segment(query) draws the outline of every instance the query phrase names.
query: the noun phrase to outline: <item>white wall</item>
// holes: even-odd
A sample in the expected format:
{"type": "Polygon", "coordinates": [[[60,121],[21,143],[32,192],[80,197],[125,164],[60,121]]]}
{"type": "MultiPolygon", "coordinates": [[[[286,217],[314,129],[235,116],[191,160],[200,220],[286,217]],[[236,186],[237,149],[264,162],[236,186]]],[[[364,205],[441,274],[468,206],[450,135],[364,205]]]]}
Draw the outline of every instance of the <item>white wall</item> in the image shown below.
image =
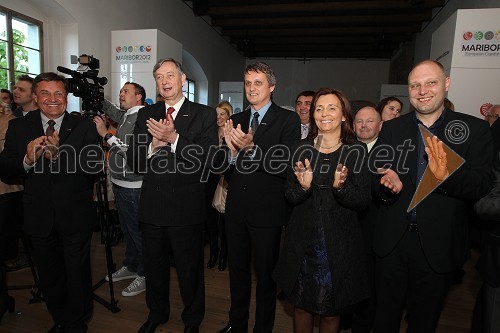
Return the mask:
{"type": "MultiPolygon", "coordinates": [[[[302,91],[307,90],[317,90],[323,87],[335,88],[345,93],[349,100],[367,100],[376,103],[379,97],[381,84],[388,83],[388,77],[390,62],[385,60],[316,60],[306,61],[292,60],[254,59],[252,60],[247,60],[247,64],[259,61],[265,62],[273,68],[277,79],[277,85],[273,95],[274,101],[279,105],[293,105],[297,94],[302,91]]],[[[237,81],[243,81],[242,77],[237,81]]]]}
{"type": "Polygon", "coordinates": [[[500,0],[450,0],[443,8],[433,19],[429,24],[424,24],[422,28],[425,29],[420,33],[416,37],[414,63],[416,63],[429,58],[431,49],[432,34],[458,9],[496,8],[500,8],[500,0]]]}
{"type": "MultiPolygon", "coordinates": [[[[0,0],[1,5],[40,20],[44,23],[44,70],[55,71],[58,65],[75,68],[70,62],[70,55],[84,53],[91,54],[100,59],[100,76],[110,77],[111,31],[133,29],[158,29],[182,43],[185,49],[198,61],[208,78],[209,104],[214,105],[218,102],[218,81],[232,81],[240,78],[245,62],[244,58],[200,18],[194,16],[190,8],[181,0],[159,0],[137,1],[109,0],[35,0],[0,0]],[[73,48],[70,42],[76,39],[73,48]]],[[[110,88],[105,88],[105,96],[110,97],[110,88]]]]}

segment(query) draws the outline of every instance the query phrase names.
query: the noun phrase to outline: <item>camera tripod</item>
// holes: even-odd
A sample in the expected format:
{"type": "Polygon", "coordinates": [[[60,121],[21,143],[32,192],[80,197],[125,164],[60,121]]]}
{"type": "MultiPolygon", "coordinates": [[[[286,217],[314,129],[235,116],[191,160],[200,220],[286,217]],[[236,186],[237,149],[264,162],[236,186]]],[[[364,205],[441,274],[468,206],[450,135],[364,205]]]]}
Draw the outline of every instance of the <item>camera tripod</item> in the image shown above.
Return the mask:
{"type": "Polygon", "coordinates": [[[7,290],[14,290],[31,289],[31,293],[33,298],[29,300],[29,304],[39,303],[43,301],[41,290],[39,286],[39,281],[38,274],[32,259],[31,250],[27,236],[23,231],[21,234],[21,239],[30,270],[33,277],[33,284],[27,285],[18,285],[8,286],[7,290]]]}
{"type": "MultiPolygon", "coordinates": [[[[112,278],[112,274],[115,269],[115,265],[113,262],[111,247],[112,233],[113,226],[111,222],[111,214],[109,209],[109,205],[107,191],[107,177],[106,166],[102,170],[99,174],[96,184],[97,207],[99,220],[101,228],[101,243],[104,243],[107,268],[107,274],[109,281],[106,281],[104,277],[92,287],[93,295],[93,299],[105,307],[112,312],[117,314],[120,310],[117,305],[117,302],[114,296],[114,288],[112,278]],[[94,293],[101,286],[107,282],[108,282],[109,288],[110,300],[109,302],[94,293]]],[[[99,137],[100,146],[103,152],[105,150],[102,141],[99,137]]]]}

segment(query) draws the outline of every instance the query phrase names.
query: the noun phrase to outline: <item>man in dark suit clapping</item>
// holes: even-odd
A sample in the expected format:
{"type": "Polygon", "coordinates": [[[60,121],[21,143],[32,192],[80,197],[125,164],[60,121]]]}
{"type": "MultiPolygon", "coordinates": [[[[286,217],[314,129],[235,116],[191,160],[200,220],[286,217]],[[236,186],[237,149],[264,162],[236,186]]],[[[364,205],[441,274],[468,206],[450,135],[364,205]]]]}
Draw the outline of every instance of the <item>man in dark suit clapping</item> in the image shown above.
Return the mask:
{"type": "Polygon", "coordinates": [[[90,269],[90,247],[92,232],[96,225],[96,210],[93,200],[93,175],[101,171],[104,165],[102,151],[97,144],[97,131],[94,123],[90,119],[72,117],[66,112],[67,100],[67,83],[65,78],[54,73],[42,73],[34,79],[33,89],[39,110],[29,112],[26,116],[11,120],[6,136],[5,147],[0,157],[0,174],[6,178],[24,177],[24,229],[31,239],[38,270],[40,285],[46,304],[55,324],[50,333],[60,332],[83,333],[87,331],[86,321],[90,319],[92,308],[92,289],[90,269]]]}
{"type": "Polygon", "coordinates": [[[215,109],[191,102],[183,96],[182,87],[187,80],[179,62],[169,58],[159,61],[152,70],[158,90],[165,100],[139,110],[132,140],[127,153],[127,162],[133,166],[136,172],[144,173],[139,209],[139,219],[142,232],[144,265],[147,284],[146,299],[149,310],[148,320],[139,328],[139,333],[153,333],[159,324],[168,321],[170,313],[169,292],[170,268],[169,258],[171,250],[176,264],[181,296],[184,303],[182,317],[185,327],[184,333],[197,333],[204,316],[205,308],[203,250],[203,224],[206,218],[205,185],[202,181],[203,166],[211,146],[218,147],[218,132],[215,109]]]}
{"type": "Polygon", "coordinates": [[[371,161],[381,156],[380,151],[388,152],[383,161],[375,162],[380,176],[374,184],[374,191],[380,196],[381,202],[374,232],[373,248],[377,256],[376,263],[377,280],[376,285],[377,302],[374,329],[375,333],[399,333],[402,314],[405,305],[408,312],[408,332],[429,333],[435,332],[449,286],[451,273],[460,268],[468,256],[467,227],[471,204],[486,194],[491,187],[492,179],[490,174],[493,152],[492,140],[487,123],[474,117],[445,108],[444,99],[450,85],[450,78],[446,76],[442,64],[433,60],[426,60],[414,66],[408,77],[409,99],[416,111],[384,123],[375,147],[371,150],[371,161]],[[431,192],[414,208],[407,211],[421,179],[431,192]],[[446,155],[444,144],[466,160],[455,172],[451,152],[446,155]],[[432,138],[423,139],[418,128],[420,124],[432,132],[432,138]]]}
{"type": "Polygon", "coordinates": [[[273,328],[276,304],[276,285],[271,276],[278,258],[282,227],[287,223],[288,212],[284,194],[285,170],[290,157],[290,148],[301,136],[300,121],[297,114],[281,108],[271,101],[271,96],[276,84],[276,79],[273,71],[267,64],[259,62],[246,67],[244,77],[245,93],[251,107],[247,110],[233,115],[226,126],[225,140],[233,157],[226,206],[226,227],[230,276],[231,306],[229,313],[229,324],[218,333],[247,333],[251,287],[251,261],[252,255],[257,275],[255,333],[271,333],[273,328]]]}

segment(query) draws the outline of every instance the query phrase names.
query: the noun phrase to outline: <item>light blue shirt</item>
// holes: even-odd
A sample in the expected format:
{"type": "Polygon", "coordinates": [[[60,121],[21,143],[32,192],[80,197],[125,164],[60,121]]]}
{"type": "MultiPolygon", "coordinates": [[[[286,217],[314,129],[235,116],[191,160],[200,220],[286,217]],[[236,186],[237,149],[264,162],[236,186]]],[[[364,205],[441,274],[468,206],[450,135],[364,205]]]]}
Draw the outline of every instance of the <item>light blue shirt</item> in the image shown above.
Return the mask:
{"type": "MultiPolygon", "coordinates": [[[[260,126],[262,120],[266,114],[272,103],[272,101],[270,101],[259,110],[255,110],[252,106],[250,112],[249,129],[251,126],[252,120],[254,116],[254,113],[257,112],[259,113],[259,117],[257,119],[260,126]]],[[[233,165],[235,164],[237,158],[237,154],[236,156],[229,156],[229,163],[233,165]]],[[[255,150],[249,157],[250,157],[252,160],[255,155],[255,150]]],[[[238,154],[240,153],[239,151],[238,154]]]]}
{"type": "Polygon", "coordinates": [[[249,124],[251,125],[253,117],[254,117],[254,113],[257,112],[259,113],[259,117],[257,119],[260,126],[262,119],[263,119],[272,103],[272,101],[270,101],[259,110],[255,110],[252,106],[250,111],[251,111],[249,124]]]}

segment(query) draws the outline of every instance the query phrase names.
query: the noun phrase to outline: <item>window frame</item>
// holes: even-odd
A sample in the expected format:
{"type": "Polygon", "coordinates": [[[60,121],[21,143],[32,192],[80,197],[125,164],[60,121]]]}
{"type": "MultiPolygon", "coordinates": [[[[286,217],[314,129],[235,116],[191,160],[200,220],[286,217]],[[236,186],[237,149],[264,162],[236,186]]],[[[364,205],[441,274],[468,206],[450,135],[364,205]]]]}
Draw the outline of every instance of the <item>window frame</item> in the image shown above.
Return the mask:
{"type": "MultiPolygon", "coordinates": [[[[40,72],[42,73],[44,70],[44,55],[43,32],[43,22],[8,8],[0,5],[0,12],[6,15],[6,26],[7,34],[6,38],[8,54],[9,56],[8,60],[8,64],[9,68],[0,68],[6,70],[9,76],[9,85],[8,89],[12,90],[16,80],[16,72],[14,66],[14,46],[12,25],[12,21],[14,18],[23,21],[33,24],[38,26],[39,41],[40,45],[38,50],[28,46],[21,46],[28,49],[35,50],[40,52],[40,72]]],[[[17,75],[26,74],[30,76],[34,76],[38,74],[28,72],[21,72],[17,71],[17,75]]]]}
{"type": "Polygon", "coordinates": [[[186,82],[185,84],[186,88],[185,92],[183,88],[183,94],[184,92],[186,93],[185,98],[186,98],[191,101],[189,98],[189,95],[192,94],[193,98],[192,102],[196,102],[196,81],[189,78],[186,78],[186,82]],[[193,91],[190,90],[190,83],[194,84],[193,85],[193,91]]]}

